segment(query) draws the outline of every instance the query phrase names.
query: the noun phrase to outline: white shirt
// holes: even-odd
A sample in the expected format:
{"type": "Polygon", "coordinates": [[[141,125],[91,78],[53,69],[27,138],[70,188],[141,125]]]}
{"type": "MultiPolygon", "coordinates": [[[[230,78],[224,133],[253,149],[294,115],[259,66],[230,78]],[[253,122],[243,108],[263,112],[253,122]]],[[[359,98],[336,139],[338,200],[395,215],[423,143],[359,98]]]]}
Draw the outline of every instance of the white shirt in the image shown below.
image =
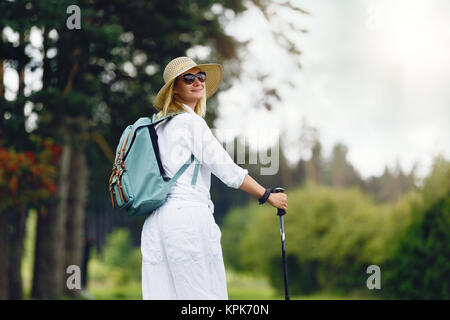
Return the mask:
{"type": "Polygon", "coordinates": [[[191,181],[194,173],[195,163],[191,164],[184,173],[180,176],[171,189],[169,193],[169,199],[173,198],[185,200],[191,202],[199,202],[208,205],[213,212],[213,205],[210,198],[211,172],[229,187],[237,189],[240,187],[248,171],[240,167],[235,163],[219,141],[213,135],[205,120],[194,112],[188,105],[182,105],[187,112],[177,115],[173,119],[156,127],[156,131],[158,136],[158,143],[162,165],[165,172],[165,176],[172,177],[190,157],[192,153],[200,164],[196,185],[192,186],[191,181]]]}

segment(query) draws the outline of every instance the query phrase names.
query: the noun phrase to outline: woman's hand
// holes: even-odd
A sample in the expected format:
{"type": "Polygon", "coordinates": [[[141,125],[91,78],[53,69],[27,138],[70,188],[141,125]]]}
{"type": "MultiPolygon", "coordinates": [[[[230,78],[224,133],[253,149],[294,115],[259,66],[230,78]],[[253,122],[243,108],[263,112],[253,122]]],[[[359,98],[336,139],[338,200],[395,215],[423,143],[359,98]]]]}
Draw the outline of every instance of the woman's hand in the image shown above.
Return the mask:
{"type": "MultiPolygon", "coordinates": [[[[264,194],[266,189],[254,180],[251,176],[247,174],[244,179],[242,185],[241,183],[240,189],[253,195],[258,198],[261,198],[264,194]]],[[[271,193],[267,201],[274,207],[281,209],[287,210],[287,195],[284,193],[278,192],[280,193],[271,193]]]]}
{"type": "Polygon", "coordinates": [[[286,212],[287,210],[287,195],[284,193],[278,192],[280,193],[271,193],[268,199],[267,200],[273,207],[285,210],[286,212]]]}

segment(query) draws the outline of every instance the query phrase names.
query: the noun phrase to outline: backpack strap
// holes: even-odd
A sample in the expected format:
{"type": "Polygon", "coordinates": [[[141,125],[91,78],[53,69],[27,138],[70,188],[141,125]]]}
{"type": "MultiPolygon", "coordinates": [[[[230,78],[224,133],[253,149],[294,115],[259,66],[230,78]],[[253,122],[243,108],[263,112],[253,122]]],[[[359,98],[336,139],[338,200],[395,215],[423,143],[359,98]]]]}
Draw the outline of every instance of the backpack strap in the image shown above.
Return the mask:
{"type": "MultiPolygon", "coordinates": [[[[195,161],[195,166],[193,176],[191,182],[191,186],[196,185],[200,164],[195,158],[193,154],[191,154],[191,157],[187,161],[177,172],[170,180],[171,185],[173,185],[176,181],[184,172],[191,163],[195,161]]],[[[151,119],[151,121],[155,129],[164,122],[166,123],[168,122],[177,115],[185,112],[182,111],[176,111],[178,112],[173,112],[162,117],[158,119],[156,119],[156,115],[155,113],[151,119]]]]}
{"type": "Polygon", "coordinates": [[[196,166],[194,170],[193,179],[192,177],[191,185],[195,185],[196,183],[197,178],[199,170],[200,163],[196,160],[193,154],[191,154],[191,157],[187,161],[176,173],[170,180],[168,183],[170,183],[172,186],[177,180],[184,172],[190,165],[192,163],[195,161],[196,162],[196,166]]]}
{"type": "Polygon", "coordinates": [[[191,185],[195,185],[196,183],[199,170],[200,164],[197,160],[196,158],[195,161],[196,162],[194,171],[193,176],[191,183],[191,185]]]}

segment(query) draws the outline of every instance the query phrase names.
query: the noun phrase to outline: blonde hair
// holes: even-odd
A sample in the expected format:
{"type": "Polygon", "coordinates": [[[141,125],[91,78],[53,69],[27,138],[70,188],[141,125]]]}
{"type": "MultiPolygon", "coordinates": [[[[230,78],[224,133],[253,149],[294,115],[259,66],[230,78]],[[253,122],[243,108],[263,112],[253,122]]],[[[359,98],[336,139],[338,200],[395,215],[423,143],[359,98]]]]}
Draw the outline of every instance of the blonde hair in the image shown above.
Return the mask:
{"type": "MultiPolygon", "coordinates": [[[[173,90],[175,79],[174,79],[171,84],[164,99],[164,103],[162,109],[157,113],[156,118],[158,119],[161,117],[171,113],[180,111],[182,112],[186,112],[183,107],[182,102],[178,101],[173,94],[173,90]]],[[[194,112],[201,117],[205,118],[206,110],[206,90],[203,90],[203,95],[201,99],[199,99],[194,109],[194,112]]]]}

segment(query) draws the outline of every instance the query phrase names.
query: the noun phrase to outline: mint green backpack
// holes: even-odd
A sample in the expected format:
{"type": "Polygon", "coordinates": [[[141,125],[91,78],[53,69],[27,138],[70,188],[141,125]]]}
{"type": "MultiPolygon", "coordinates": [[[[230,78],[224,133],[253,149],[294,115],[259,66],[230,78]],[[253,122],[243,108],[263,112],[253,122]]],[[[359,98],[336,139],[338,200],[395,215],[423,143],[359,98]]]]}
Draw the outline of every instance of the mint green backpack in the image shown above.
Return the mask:
{"type": "Polygon", "coordinates": [[[116,154],[111,176],[109,180],[109,190],[113,207],[115,202],[119,208],[125,210],[129,216],[134,216],[150,214],[164,203],[171,187],[184,172],[192,162],[196,161],[194,173],[191,184],[195,186],[198,174],[199,164],[193,154],[181,168],[176,173],[172,178],[163,178],[164,172],[160,157],[155,126],[159,123],[167,119],[168,121],[181,112],[168,114],[156,120],[156,113],[151,118],[147,117],[139,118],[133,125],[129,125],[123,132],[116,150],[116,154]]]}

